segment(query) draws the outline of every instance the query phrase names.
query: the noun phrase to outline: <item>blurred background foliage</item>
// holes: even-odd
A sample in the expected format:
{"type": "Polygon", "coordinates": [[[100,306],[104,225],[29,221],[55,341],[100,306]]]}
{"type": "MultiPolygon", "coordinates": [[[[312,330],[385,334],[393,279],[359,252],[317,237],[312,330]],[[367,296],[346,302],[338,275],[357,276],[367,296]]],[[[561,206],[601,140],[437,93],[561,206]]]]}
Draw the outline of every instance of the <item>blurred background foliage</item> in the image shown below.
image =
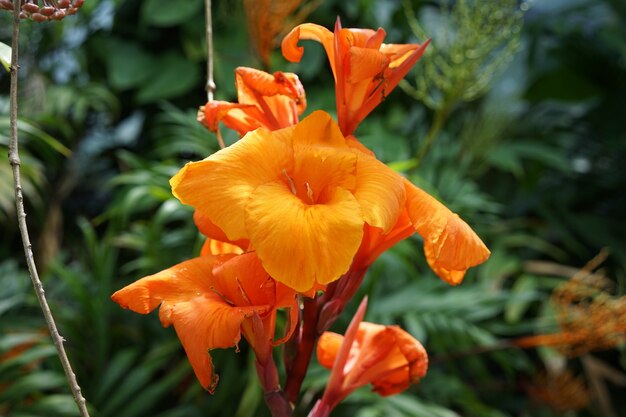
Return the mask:
{"type": "MultiPolygon", "coordinates": [[[[402,395],[381,399],[363,388],[334,413],[362,417],[626,416],[626,349],[625,345],[626,237],[626,4],[621,0],[375,0],[316,0],[308,20],[331,28],[337,15],[345,27],[385,27],[389,43],[433,41],[422,59],[398,89],[359,127],[356,135],[382,159],[458,212],[486,242],[493,253],[489,262],[471,271],[462,286],[454,289],[440,282],[426,266],[418,236],[388,251],[370,270],[359,295],[370,295],[369,321],[400,324],[425,344],[432,363],[426,379],[402,395]],[[522,349],[514,341],[535,335],[578,336],[583,348],[575,351],[539,338],[522,349]],[[587,285],[592,278],[594,290],[567,301],[557,297],[569,281],[587,285]],[[578,272],[604,248],[609,257],[578,272]],[[609,337],[602,350],[588,340],[609,337]],[[615,334],[600,334],[609,322],[615,334]]],[[[172,329],[162,329],[156,317],[142,317],[119,308],[108,298],[117,288],[197,254],[202,241],[194,227],[190,210],[171,197],[168,180],[186,161],[203,158],[218,149],[216,139],[195,121],[197,107],[205,103],[205,45],[202,0],[89,0],[77,15],[55,24],[22,24],[20,116],[21,149],[29,225],[49,298],[94,417],[268,416],[247,349],[212,352],[222,379],[214,396],[201,391],[172,329]]],[[[0,228],[0,415],[9,417],[72,416],[76,413],[25,271],[14,212],[11,175],[7,159],[9,75],[0,68],[0,228]]],[[[333,82],[322,47],[310,42],[301,65],[285,63],[277,49],[261,60],[248,40],[243,2],[214,1],[216,98],[234,100],[234,68],[243,65],[297,71],[308,91],[309,111],[320,108],[334,112],[333,82]]],[[[313,363],[298,416],[320,395],[329,373],[313,363]]],[[[0,41],[10,44],[10,14],[1,12],[0,41]]],[[[335,328],[342,332],[356,306],[351,305],[335,328]]]]}

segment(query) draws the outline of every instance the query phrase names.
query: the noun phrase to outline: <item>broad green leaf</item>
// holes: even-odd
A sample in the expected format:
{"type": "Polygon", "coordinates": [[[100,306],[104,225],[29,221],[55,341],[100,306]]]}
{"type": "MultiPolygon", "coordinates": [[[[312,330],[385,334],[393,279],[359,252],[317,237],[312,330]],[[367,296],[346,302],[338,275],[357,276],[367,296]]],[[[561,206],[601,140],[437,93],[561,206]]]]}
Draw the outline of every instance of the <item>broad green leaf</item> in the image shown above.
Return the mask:
{"type": "Polygon", "coordinates": [[[6,70],[8,72],[10,72],[11,56],[11,47],[1,42],[0,43],[0,62],[6,70]]]}
{"type": "Polygon", "coordinates": [[[178,25],[193,17],[200,12],[203,4],[202,0],[186,0],[181,2],[177,2],[158,0],[148,0],[143,2],[143,6],[141,12],[141,17],[144,22],[154,26],[164,27],[178,25]]]}
{"type": "Polygon", "coordinates": [[[149,79],[156,70],[156,58],[143,50],[138,44],[115,39],[111,39],[106,42],[104,46],[108,52],[106,56],[107,69],[107,73],[110,84],[117,89],[123,90],[137,87],[149,79]]]}
{"type": "Polygon", "coordinates": [[[174,53],[169,53],[158,58],[154,64],[157,71],[153,73],[149,80],[144,83],[137,95],[137,101],[142,104],[175,97],[186,92],[191,88],[198,83],[200,75],[199,67],[194,63],[189,61],[181,55],[174,53]]]}

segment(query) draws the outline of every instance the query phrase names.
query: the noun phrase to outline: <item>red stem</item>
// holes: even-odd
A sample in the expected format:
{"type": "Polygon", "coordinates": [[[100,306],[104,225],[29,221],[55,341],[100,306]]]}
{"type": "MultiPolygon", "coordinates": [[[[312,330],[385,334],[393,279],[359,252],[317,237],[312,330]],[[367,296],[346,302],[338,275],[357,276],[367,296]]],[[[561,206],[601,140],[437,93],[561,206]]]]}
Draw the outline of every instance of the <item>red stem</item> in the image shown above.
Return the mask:
{"type": "Polygon", "coordinates": [[[318,337],[317,324],[319,315],[318,304],[318,299],[311,299],[305,298],[303,304],[304,304],[301,328],[295,356],[291,364],[291,368],[288,373],[285,388],[285,393],[286,397],[290,402],[295,404],[297,402],[301,386],[307,371],[314,347],[318,337]]]}
{"type": "Polygon", "coordinates": [[[366,268],[351,269],[339,280],[329,285],[325,293],[314,299],[304,299],[304,305],[300,333],[290,344],[295,344],[297,348],[294,359],[287,361],[287,378],[285,388],[285,394],[288,400],[293,404],[297,402],[302,383],[306,375],[317,340],[324,331],[328,330],[341,313],[349,301],[359,288],[367,270],[366,268]]]}

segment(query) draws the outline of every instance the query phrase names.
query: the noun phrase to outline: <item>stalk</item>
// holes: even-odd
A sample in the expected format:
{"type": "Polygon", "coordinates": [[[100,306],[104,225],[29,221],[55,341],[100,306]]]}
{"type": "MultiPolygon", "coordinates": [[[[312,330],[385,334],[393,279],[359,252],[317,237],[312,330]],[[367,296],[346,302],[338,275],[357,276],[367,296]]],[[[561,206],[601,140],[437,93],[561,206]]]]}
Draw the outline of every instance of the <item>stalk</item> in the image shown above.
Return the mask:
{"type": "Polygon", "coordinates": [[[42,282],[39,277],[35,262],[26,221],[26,216],[21,181],[20,161],[18,143],[18,130],[17,126],[18,112],[17,97],[18,93],[19,45],[20,0],[13,0],[13,27],[11,60],[10,99],[10,125],[9,162],[13,171],[17,218],[26,261],[33,286],[52,339],[55,346],[73,396],[80,413],[81,417],[89,417],[86,403],[64,348],[64,339],[59,333],[53,316],[48,304],[42,282]]]}

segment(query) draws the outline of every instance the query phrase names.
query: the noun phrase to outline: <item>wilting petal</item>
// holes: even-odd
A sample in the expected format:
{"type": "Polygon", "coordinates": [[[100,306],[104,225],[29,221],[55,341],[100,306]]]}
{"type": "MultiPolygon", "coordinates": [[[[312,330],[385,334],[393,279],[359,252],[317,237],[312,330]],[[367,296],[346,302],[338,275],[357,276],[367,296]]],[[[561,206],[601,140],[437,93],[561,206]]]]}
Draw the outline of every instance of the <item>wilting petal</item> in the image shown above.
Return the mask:
{"type": "Polygon", "coordinates": [[[227,303],[214,288],[215,284],[212,269],[229,258],[219,258],[206,256],[192,259],[150,276],[143,278],[113,294],[112,299],[123,307],[145,315],[161,304],[159,316],[164,327],[173,324],[198,378],[203,387],[212,392],[218,380],[213,371],[208,350],[216,348],[226,348],[236,345],[240,338],[240,325],[245,318],[254,312],[265,312],[268,306],[250,306],[234,307],[227,303]]]}
{"type": "Polygon", "coordinates": [[[268,183],[257,188],[252,195],[246,208],[246,226],[249,232],[250,241],[266,269],[273,278],[298,291],[307,291],[317,283],[325,284],[334,281],[347,271],[358,248],[363,234],[363,221],[360,207],[352,194],[341,188],[336,188],[334,192],[324,204],[310,205],[303,203],[284,183],[268,183]]]}
{"type": "Polygon", "coordinates": [[[274,138],[270,132],[260,129],[250,133],[230,147],[221,150],[202,161],[189,163],[174,176],[170,181],[174,195],[182,202],[190,205],[207,215],[214,224],[224,231],[230,241],[248,238],[244,223],[244,210],[251,193],[260,185],[284,176],[283,171],[292,165],[293,152],[287,144],[274,138]]]}
{"type": "Polygon", "coordinates": [[[427,260],[434,272],[445,281],[453,285],[459,284],[462,280],[467,269],[483,262],[489,257],[490,253],[484,244],[471,228],[455,214],[427,193],[406,181],[407,203],[408,214],[415,229],[424,238],[424,249],[427,260]]]}
{"type": "Polygon", "coordinates": [[[355,150],[357,156],[356,175],[356,186],[354,195],[362,208],[365,222],[372,226],[383,229],[383,233],[388,233],[396,223],[405,203],[404,179],[394,171],[370,155],[355,150]]]}

